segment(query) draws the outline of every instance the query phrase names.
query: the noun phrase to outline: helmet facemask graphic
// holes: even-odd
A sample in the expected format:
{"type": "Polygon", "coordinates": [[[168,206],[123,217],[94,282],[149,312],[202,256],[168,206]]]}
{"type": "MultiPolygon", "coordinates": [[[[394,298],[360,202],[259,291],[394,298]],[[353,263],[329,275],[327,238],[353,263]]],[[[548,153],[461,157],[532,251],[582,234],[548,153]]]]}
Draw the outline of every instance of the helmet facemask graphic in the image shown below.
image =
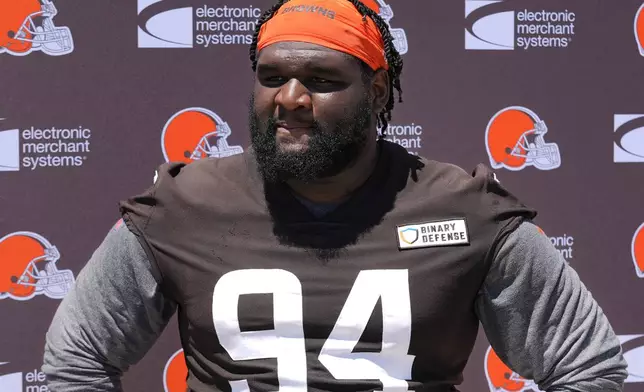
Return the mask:
{"type": "Polygon", "coordinates": [[[389,27],[390,32],[394,40],[394,45],[396,49],[400,55],[407,53],[408,49],[408,43],[405,31],[401,28],[391,28],[390,21],[394,16],[392,8],[382,0],[377,0],[379,8],[379,14],[387,24],[389,27]]]}
{"type": "Polygon", "coordinates": [[[553,169],[559,167],[560,163],[560,158],[558,146],[554,143],[545,143],[544,136],[547,131],[547,127],[543,121],[539,121],[535,124],[535,128],[523,134],[513,149],[509,149],[508,154],[514,156],[526,158],[526,164],[532,164],[537,168],[543,170],[553,169]]]}
{"type": "MultiPolygon", "coordinates": [[[[13,40],[23,43],[20,47],[27,48],[39,49],[48,54],[53,55],[61,55],[70,53],[73,49],[73,43],[70,30],[66,27],[56,27],[53,22],[52,18],[57,14],[57,10],[53,3],[48,0],[41,0],[41,10],[28,15],[18,30],[14,32],[10,32],[13,40]]],[[[13,49],[10,45],[9,49],[13,49]]]]}
{"type": "Polygon", "coordinates": [[[184,153],[185,157],[194,160],[202,159],[211,157],[220,158],[235,155],[243,152],[243,149],[239,146],[230,147],[227,141],[227,137],[232,133],[227,123],[223,122],[218,124],[217,125],[217,130],[204,135],[200,140],[195,148],[192,152],[188,151],[184,153]]]}
{"type": "Polygon", "coordinates": [[[17,279],[16,285],[33,286],[35,289],[35,294],[44,294],[50,298],[59,299],[63,298],[72,287],[74,283],[74,278],[73,273],[69,270],[58,270],[55,264],[60,257],[60,254],[55,246],[45,248],[45,255],[34,259],[30,262],[21,277],[17,279]]]}

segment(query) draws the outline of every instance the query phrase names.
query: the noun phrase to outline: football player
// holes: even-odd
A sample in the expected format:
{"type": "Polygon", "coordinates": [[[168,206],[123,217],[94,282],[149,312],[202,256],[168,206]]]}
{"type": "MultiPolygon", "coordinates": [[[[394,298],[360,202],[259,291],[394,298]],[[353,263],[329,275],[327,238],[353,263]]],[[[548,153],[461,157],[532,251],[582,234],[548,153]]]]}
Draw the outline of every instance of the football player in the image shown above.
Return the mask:
{"type": "Polygon", "coordinates": [[[51,392],[122,391],[121,376],[147,353],[176,312],[187,369],[188,391],[455,391],[474,345],[480,321],[495,352],[513,371],[534,381],[542,391],[620,391],[627,372],[620,344],[605,315],[572,268],[532,222],[536,213],[501,186],[487,166],[479,165],[470,173],[452,165],[414,156],[382,136],[390,121],[403,64],[387,25],[373,0],[280,0],[260,18],[249,53],[255,78],[249,113],[251,147],[240,155],[161,165],[153,187],[121,203],[123,225],[110,232],[79,275],[74,289],[61,303],[47,335],[43,369],[51,392]]]}

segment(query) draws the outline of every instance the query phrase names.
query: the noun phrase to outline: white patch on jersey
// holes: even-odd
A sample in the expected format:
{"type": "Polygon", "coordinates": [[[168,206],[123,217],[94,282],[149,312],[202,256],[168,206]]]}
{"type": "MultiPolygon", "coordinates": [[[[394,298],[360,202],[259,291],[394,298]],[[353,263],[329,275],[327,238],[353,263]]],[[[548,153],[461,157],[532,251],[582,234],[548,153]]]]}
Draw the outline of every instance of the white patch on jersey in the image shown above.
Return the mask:
{"type": "Polygon", "coordinates": [[[399,250],[452,245],[458,245],[469,244],[469,237],[465,219],[453,219],[449,220],[426,222],[418,224],[400,225],[396,227],[399,250]]]}

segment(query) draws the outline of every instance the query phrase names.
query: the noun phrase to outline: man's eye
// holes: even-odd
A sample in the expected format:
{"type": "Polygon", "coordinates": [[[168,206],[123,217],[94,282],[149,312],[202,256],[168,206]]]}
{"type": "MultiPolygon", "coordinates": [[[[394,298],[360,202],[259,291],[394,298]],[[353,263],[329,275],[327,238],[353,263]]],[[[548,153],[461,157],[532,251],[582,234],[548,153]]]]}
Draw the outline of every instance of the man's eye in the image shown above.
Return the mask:
{"type": "Polygon", "coordinates": [[[314,78],[311,80],[315,83],[320,84],[328,84],[333,83],[333,82],[327,79],[321,78],[314,78]]]}
{"type": "Polygon", "coordinates": [[[271,83],[284,83],[286,79],[280,76],[272,76],[270,77],[265,78],[265,81],[271,83]]]}

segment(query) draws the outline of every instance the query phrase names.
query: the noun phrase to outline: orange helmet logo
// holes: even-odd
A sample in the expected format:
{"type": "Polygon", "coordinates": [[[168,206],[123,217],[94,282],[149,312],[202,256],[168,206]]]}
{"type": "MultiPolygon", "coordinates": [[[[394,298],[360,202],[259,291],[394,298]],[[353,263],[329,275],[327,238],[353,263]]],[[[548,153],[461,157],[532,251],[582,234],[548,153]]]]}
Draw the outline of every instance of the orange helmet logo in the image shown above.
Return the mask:
{"type": "Polygon", "coordinates": [[[631,251],[634,264],[637,276],[644,279],[644,222],[636,231],[633,237],[631,247],[631,251]]]}
{"type": "Polygon", "coordinates": [[[201,159],[213,157],[220,158],[242,153],[242,146],[228,146],[227,138],[231,133],[229,126],[216,114],[209,110],[201,108],[189,108],[180,111],[172,116],[165,125],[162,135],[162,150],[166,162],[182,162],[189,163],[201,159]]]}
{"type": "Polygon", "coordinates": [[[57,299],[63,298],[73,286],[75,281],[73,273],[69,270],[58,270],[56,264],[60,257],[60,254],[55,246],[51,245],[49,241],[38,234],[30,232],[15,232],[0,238],[0,299],[10,298],[17,300],[28,300],[37,295],[44,295],[50,298],[57,299]]]}
{"type": "Polygon", "coordinates": [[[164,369],[163,382],[165,392],[185,392],[188,390],[187,383],[187,377],[188,371],[185,360],[184,352],[181,348],[171,356],[164,369]]]}
{"type": "Polygon", "coordinates": [[[548,131],[546,124],[532,111],[524,107],[514,106],[503,109],[494,115],[487,126],[485,139],[487,152],[493,169],[505,168],[514,171],[521,170],[529,166],[542,170],[550,170],[560,167],[561,159],[557,143],[545,143],[544,136],[548,131]]]}
{"type": "Polygon", "coordinates": [[[506,365],[501,360],[491,347],[489,347],[485,356],[485,372],[491,392],[521,392],[528,391],[541,392],[533,381],[525,379],[513,371],[506,365]]]}
{"type": "Polygon", "coordinates": [[[636,14],[634,22],[634,32],[639,52],[644,57],[644,3],[639,8],[636,14]]]}
{"type": "Polygon", "coordinates": [[[46,54],[55,56],[69,54],[74,50],[73,40],[69,28],[55,26],[53,20],[58,11],[50,0],[0,0],[0,54],[5,52],[11,55],[23,56],[35,51],[41,51],[46,54]]]}

